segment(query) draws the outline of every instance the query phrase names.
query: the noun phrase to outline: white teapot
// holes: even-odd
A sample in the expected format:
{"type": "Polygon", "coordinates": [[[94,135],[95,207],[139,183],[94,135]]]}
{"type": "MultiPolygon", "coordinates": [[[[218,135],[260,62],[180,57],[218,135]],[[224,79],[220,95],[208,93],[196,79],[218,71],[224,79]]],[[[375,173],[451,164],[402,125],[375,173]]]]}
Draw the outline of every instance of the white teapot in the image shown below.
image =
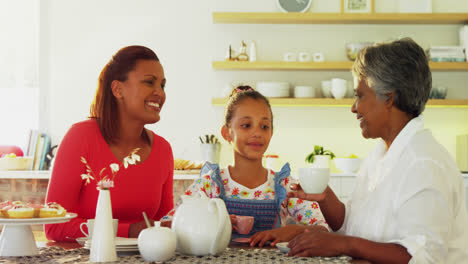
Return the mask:
{"type": "Polygon", "coordinates": [[[209,199],[204,192],[199,192],[196,196],[182,196],[183,203],[177,209],[174,215],[172,223],[172,230],[176,233],[177,241],[177,251],[185,254],[198,255],[216,255],[225,250],[230,241],[232,229],[229,215],[223,200],[217,198],[209,199]]]}

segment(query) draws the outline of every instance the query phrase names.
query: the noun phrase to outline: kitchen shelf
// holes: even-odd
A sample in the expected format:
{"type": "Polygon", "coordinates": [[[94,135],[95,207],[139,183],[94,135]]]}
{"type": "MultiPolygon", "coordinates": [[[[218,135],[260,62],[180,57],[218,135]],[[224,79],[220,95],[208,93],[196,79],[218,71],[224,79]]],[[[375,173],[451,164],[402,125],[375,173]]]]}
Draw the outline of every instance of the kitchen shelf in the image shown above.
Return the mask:
{"type": "MultiPolygon", "coordinates": [[[[305,70],[328,71],[332,70],[341,71],[350,71],[353,64],[353,61],[337,61],[315,62],[295,62],[273,61],[257,61],[253,62],[243,61],[213,61],[211,66],[215,69],[220,70],[305,70]]],[[[432,71],[468,71],[468,62],[428,62],[432,71]]]]}
{"type": "MultiPolygon", "coordinates": [[[[354,100],[353,98],[338,99],[328,98],[269,98],[270,103],[272,106],[289,107],[349,107],[353,104],[354,100]]],[[[427,102],[427,107],[434,108],[468,108],[468,99],[432,99],[427,102]]],[[[226,98],[212,98],[212,105],[217,106],[223,106],[227,103],[228,99],[226,98]]]]}
{"type": "Polygon", "coordinates": [[[364,14],[342,13],[293,13],[259,12],[212,12],[213,23],[238,24],[464,24],[468,23],[468,13],[376,13],[364,14]]]}
{"type": "MultiPolygon", "coordinates": [[[[19,170],[15,171],[0,171],[0,179],[49,179],[51,172],[47,170],[39,171],[21,171],[19,170]]],[[[200,170],[192,170],[184,171],[174,170],[174,180],[190,180],[197,179],[199,176],[200,170]]]]}

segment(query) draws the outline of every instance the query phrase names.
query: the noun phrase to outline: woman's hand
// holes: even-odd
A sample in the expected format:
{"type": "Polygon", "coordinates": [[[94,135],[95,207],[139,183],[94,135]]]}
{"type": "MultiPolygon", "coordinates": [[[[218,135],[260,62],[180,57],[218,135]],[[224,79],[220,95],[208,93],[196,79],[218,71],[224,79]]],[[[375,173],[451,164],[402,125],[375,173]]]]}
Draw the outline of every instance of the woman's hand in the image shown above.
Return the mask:
{"type": "Polygon", "coordinates": [[[287,244],[290,249],[288,256],[306,257],[317,256],[335,256],[339,255],[344,254],[347,241],[345,236],[339,235],[335,233],[326,232],[322,229],[317,228],[313,229],[307,229],[302,233],[298,235],[287,244]]]}
{"type": "MultiPolygon", "coordinates": [[[[139,234],[143,229],[147,228],[146,222],[144,220],[142,221],[130,224],[128,236],[131,238],[137,238],[139,234]]],[[[151,219],[150,223],[155,221],[153,221],[151,219]]]]}
{"type": "Polygon", "coordinates": [[[300,185],[301,184],[291,184],[290,189],[294,191],[292,191],[287,193],[287,197],[292,198],[299,198],[304,200],[315,201],[320,202],[325,200],[327,196],[327,192],[329,188],[327,185],[327,187],[323,193],[317,194],[308,194],[304,192],[300,185]]]}
{"type": "Polygon", "coordinates": [[[300,225],[287,225],[287,226],[271,230],[264,231],[255,233],[254,235],[250,237],[250,246],[254,246],[258,244],[260,247],[264,246],[267,241],[272,241],[270,245],[275,247],[276,243],[289,241],[299,234],[303,233],[307,227],[300,225]]]}

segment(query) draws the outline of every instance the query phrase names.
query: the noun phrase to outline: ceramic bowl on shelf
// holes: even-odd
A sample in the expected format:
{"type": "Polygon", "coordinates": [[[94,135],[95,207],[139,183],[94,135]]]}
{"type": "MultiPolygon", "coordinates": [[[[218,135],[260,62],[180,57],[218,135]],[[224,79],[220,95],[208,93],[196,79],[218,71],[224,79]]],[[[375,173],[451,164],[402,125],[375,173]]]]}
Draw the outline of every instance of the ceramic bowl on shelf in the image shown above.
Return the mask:
{"type": "Polygon", "coordinates": [[[361,163],[361,159],[357,158],[335,158],[334,161],[337,168],[338,169],[344,173],[353,173],[357,172],[359,168],[361,163]]]}
{"type": "Polygon", "coordinates": [[[261,82],[257,82],[256,85],[256,90],[266,97],[290,97],[290,94],[289,83],[287,82],[263,81],[261,82]]]}
{"type": "Polygon", "coordinates": [[[349,60],[354,61],[356,58],[359,51],[369,46],[371,46],[375,43],[369,42],[358,42],[356,43],[347,43],[345,47],[346,47],[346,54],[349,60]]]}
{"type": "Polygon", "coordinates": [[[294,89],[294,97],[299,98],[310,98],[315,97],[315,88],[311,86],[295,86],[294,89]]]}
{"type": "Polygon", "coordinates": [[[7,170],[29,170],[30,167],[33,161],[33,157],[31,156],[22,156],[18,157],[6,157],[0,158],[0,171],[7,170]]]}
{"type": "Polygon", "coordinates": [[[429,98],[432,99],[445,99],[447,94],[447,88],[445,87],[432,87],[431,91],[430,92],[429,98]]]}

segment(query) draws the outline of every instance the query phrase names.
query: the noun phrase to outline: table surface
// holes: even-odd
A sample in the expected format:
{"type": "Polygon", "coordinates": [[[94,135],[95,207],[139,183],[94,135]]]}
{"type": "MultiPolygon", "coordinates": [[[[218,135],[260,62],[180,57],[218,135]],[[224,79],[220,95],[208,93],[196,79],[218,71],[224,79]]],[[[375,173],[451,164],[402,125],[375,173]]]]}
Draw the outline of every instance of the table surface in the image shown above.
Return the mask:
{"type": "MultiPolygon", "coordinates": [[[[370,262],[358,260],[352,260],[347,256],[326,258],[320,257],[307,258],[289,257],[282,253],[275,247],[265,247],[261,248],[257,247],[252,248],[243,244],[232,243],[224,252],[218,256],[196,256],[184,255],[177,252],[173,258],[165,263],[180,263],[184,264],[203,263],[269,263],[344,263],[365,264],[370,262]]],[[[4,257],[0,259],[0,263],[23,263],[27,264],[31,263],[89,263],[89,250],[84,248],[75,242],[52,242],[46,241],[43,231],[34,231],[34,233],[40,253],[38,256],[18,257],[4,257]]],[[[141,256],[138,251],[134,252],[118,252],[118,261],[112,263],[144,263],[144,259],[141,256]]]]}

